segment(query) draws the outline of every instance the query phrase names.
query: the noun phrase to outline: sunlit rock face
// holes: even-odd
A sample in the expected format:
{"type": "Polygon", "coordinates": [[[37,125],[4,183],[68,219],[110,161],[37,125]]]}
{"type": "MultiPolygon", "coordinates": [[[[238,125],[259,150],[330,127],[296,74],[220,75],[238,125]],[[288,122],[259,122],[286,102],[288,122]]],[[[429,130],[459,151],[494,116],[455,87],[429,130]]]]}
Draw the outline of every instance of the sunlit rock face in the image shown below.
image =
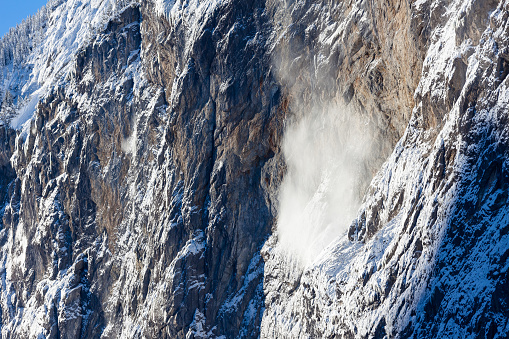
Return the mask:
{"type": "Polygon", "coordinates": [[[0,105],[0,110],[15,109],[17,114],[8,126],[0,125],[0,300],[2,337],[11,338],[323,338],[431,338],[438,337],[505,338],[509,333],[508,295],[509,219],[508,201],[509,5],[506,1],[277,1],[203,0],[99,1],[51,0],[41,17],[31,49],[16,57],[21,63],[2,63],[2,101],[8,89],[14,99],[0,105]]]}
{"type": "MultiPolygon", "coordinates": [[[[414,102],[404,108],[410,117],[406,130],[365,191],[361,206],[347,233],[338,237],[309,264],[299,270],[276,238],[271,238],[262,252],[266,261],[264,286],[266,308],[262,322],[262,337],[403,337],[421,338],[444,337],[506,337],[508,332],[507,293],[508,223],[507,195],[508,161],[507,114],[508,102],[507,61],[508,7],[507,2],[455,1],[444,3],[420,1],[412,4],[407,12],[409,25],[407,40],[415,42],[415,56],[422,56],[422,68],[414,94],[414,102]]],[[[373,12],[369,7],[355,11],[362,22],[370,22],[373,12]]],[[[408,53],[413,49],[411,44],[401,47],[408,53]]],[[[389,68],[397,78],[401,71],[389,68]]],[[[409,64],[403,63],[397,68],[404,70],[409,64]]]]}

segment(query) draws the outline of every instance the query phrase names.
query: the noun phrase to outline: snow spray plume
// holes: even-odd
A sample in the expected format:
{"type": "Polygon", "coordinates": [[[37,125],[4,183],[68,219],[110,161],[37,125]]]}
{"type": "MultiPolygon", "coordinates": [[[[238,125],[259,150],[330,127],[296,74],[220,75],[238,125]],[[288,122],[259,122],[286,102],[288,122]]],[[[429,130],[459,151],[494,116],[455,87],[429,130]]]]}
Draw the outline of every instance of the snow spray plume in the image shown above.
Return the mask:
{"type": "MultiPolygon", "coordinates": [[[[311,51],[306,55],[301,55],[310,48],[297,48],[290,36],[299,36],[287,29],[278,41],[278,57],[273,60],[273,64],[277,70],[279,79],[285,87],[289,101],[289,117],[283,141],[283,152],[287,166],[287,173],[280,189],[277,229],[278,239],[278,248],[287,254],[287,258],[301,266],[306,266],[315,260],[320,252],[336,238],[345,232],[355,216],[360,205],[364,189],[371,178],[368,164],[373,155],[375,129],[371,128],[366,116],[346,104],[338,89],[335,79],[328,70],[335,67],[330,65],[328,59],[322,56],[317,58],[311,51]]],[[[291,27],[289,18],[283,18],[286,27],[291,27]]]]}
{"type": "Polygon", "coordinates": [[[368,126],[354,116],[348,114],[348,110],[337,106],[315,109],[287,128],[283,143],[283,150],[288,168],[288,171],[281,188],[278,227],[279,242],[285,252],[289,253],[304,265],[310,264],[326,246],[347,229],[354,217],[360,204],[360,191],[366,162],[371,154],[372,134],[368,126]]]}

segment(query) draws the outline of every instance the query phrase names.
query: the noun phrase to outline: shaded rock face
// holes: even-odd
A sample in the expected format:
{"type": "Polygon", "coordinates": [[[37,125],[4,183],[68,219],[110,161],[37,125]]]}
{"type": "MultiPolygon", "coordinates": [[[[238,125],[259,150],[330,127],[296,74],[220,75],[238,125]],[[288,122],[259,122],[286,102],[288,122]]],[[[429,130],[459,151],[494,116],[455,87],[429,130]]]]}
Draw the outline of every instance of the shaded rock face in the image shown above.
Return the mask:
{"type": "Polygon", "coordinates": [[[0,126],[0,229],[1,337],[93,338],[282,337],[434,337],[462,333],[464,337],[502,337],[507,331],[507,238],[507,99],[508,94],[507,3],[487,1],[350,2],[302,1],[189,1],[185,4],[155,0],[127,6],[76,52],[68,75],[43,96],[30,123],[18,132],[0,126]],[[296,268],[278,249],[277,227],[279,189],[287,170],[281,145],[288,125],[331,103],[364,120],[376,137],[376,145],[359,178],[358,193],[365,200],[350,229],[306,268],[296,268]]]}
{"type": "MultiPolygon", "coordinates": [[[[10,158],[14,150],[15,137],[16,135],[14,131],[1,125],[0,130],[0,139],[1,141],[0,152],[0,202],[1,214],[3,215],[6,204],[9,198],[9,185],[15,177],[15,173],[10,162],[10,158]]],[[[2,227],[3,229],[3,222],[4,221],[0,220],[2,227]]]]}
{"type": "Polygon", "coordinates": [[[5,336],[22,338],[41,334],[47,337],[159,337],[176,338],[190,336],[257,336],[263,308],[263,263],[259,251],[271,230],[274,218],[274,196],[283,172],[281,156],[277,155],[282,131],[280,92],[270,70],[270,59],[265,50],[264,30],[271,28],[259,3],[243,4],[230,3],[218,8],[203,22],[197,37],[187,38],[187,28],[155,14],[151,3],[129,7],[116,17],[87,45],[77,52],[72,69],[62,85],[58,86],[41,101],[27,133],[18,135],[16,148],[11,160],[17,175],[5,214],[4,248],[3,331],[5,336]],[[246,41],[245,36],[257,36],[260,41],[246,41]],[[19,314],[21,308],[34,310],[29,314],[19,314]],[[230,31],[242,24],[241,32],[230,31]]]}

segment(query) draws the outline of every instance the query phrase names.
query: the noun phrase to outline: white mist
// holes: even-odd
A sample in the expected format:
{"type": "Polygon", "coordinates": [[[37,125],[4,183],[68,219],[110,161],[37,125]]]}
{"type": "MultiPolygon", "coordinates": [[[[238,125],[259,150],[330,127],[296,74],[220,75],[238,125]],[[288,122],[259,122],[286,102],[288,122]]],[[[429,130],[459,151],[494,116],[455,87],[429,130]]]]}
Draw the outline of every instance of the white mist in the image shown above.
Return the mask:
{"type": "Polygon", "coordinates": [[[360,205],[360,190],[366,162],[370,156],[372,143],[372,133],[366,124],[356,115],[337,105],[313,110],[287,129],[283,143],[283,150],[288,169],[280,191],[280,204],[278,224],[279,247],[300,264],[305,266],[313,262],[320,252],[336,238],[346,231],[360,205]]]}

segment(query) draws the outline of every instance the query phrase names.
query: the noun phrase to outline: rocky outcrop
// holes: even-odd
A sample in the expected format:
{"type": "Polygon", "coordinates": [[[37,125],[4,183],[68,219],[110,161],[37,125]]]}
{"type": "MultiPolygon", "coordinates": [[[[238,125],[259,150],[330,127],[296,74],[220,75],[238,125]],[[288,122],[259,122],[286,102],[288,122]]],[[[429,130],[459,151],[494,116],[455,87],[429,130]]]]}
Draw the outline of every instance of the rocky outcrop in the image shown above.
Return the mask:
{"type": "MultiPolygon", "coordinates": [[[[42,87],[34,115],[18,132],[0,126],[0,229],[1,329],[3,337],[91,338],[310,337],[428,337],[461,333],[466,337],[502,337],[507,331],[507,157],[507,4],[487,1],[347,1],[339,3],[320,1],[152,1],[129,4],[117,2],[118,12],[98,8],[109,20],[91,31],[81,47],[60,43],[59,58],[64,76],[42,87]],[[288,172],[283,146],[288,127],[333,104],[344,109],[337,115],[350,115],[363,122],[376,141],[358,176],[355,191],[364,201],[350,229],[306,267],[299,266],[280,249],[278,237],[279,191],[288,172]]],[[[48,30],[55,34],[58,20],[92,10],[88,7],[55,2],[48,30]]]]}
{"type": "MultiPolygon", "coordinates": [[[[15,132],[11,129],[7,128],[4,126],[0,126],[0,196],[0,212],[2,216],[4,213],[5,206],[8,201],[9,195],[9,185],[15,177],[15,173],[11,166],[10,159],[14,150],[15,132]]],[[[3,222],[0,218],[0,224],[3,230],[3,222]]]]}
{"type": "Polygon", "coordinates": [[[100,240],[113,236],[118,218],[121,192],[118,185],[125,175],[127,161],[121,151],[120,142],[129,125],[130,108],[136,106],[128,96],[133,90],[133,70],[141,40],[139,25],[140,13],[136,7],[131,7],[110,23],[105,32],[99,35],[91,45],[81,50],[76,57],[74,71],[69,74],[66,86],[58,86],[41,101],[28,131],[17,136],[15,152],[11,159],[16,174],[9,203],[4,214],[5,225],[3,255],[3,334],[12,337],[27,337],[41,334],[51,338],[63,337],[98,336],[102,331],[104,317],[101,304],[108,296],[108,289],[98,291],[95,286],[112,281],[107,267],[92,264],[108,255],[111,245],[100,240]],[[32,314],[23,314],[22,309],[34,310],[32,314]],[[95,255],[100,245],[104,245],[100,255],[95,255]],[[110,169],[101,173],[102,167],[110,169]],[[90,85],[95,81],[96,87],[90,85]]]}
{"type": "Polygon", "coordinates": [[[268,243],[265,250],[267,305],[262,325],[262,336],[293,337],[394,337],[411,338],[451,336],[503,338],[507,335],[507,316],[503,305],[507,304],[507,293],[501,290],[507,279],[505,272],[507,253],[506,221],[507,217],[506,172],[507,162],[506,101],[507,83],[503,69],[507,31],[507,3],[467,2],[457,1],[440,6],[435,2],[420,2],[413,5],[412,13],[425,27],[421,33],[430,36],[421,79],[415,93],[415,106],[406,132],[370,185],[359,213],[345,237],[337,239],[301,276],[280,268],[288,266],[274,242],[268,243]],[[287,281],[296,281],[290,288],[281,283],[287,281]],[[472,8],[486,9],[473,15],[472,8]]]}
{"type": "Polygon", "coordinates": [[[249,76],[223,64],[224,57],[236,62],[236,69],[248,69],[253,65],[269,65],[262,34],[258,43],[233,38],[237,35],[255,34],[261,27],[269,28],[266,15],[251,16],[258,3],[242,7],[231,4],[217,8],[200,29],[199,36],[186,37],[189,22],[182,22],[182,27],[155,13],[150,4],[129,7],[116,17],[86,46],[78,51],[64,85],[56,88],[40,102],[26,137],[20,134],[12,161],[17,174],[16,189],[4,216],[7,226],[5,253],[5,299],[17,298],[17,304],[5,302],[2,307],[12,313],[3,320],[3,333],[12,337],[23,337],[39,333],[49,337],[184,337],[191,334],[200,335],[255,336],[259,329],[263,307],[263,263],[259,251],[271,229],[274,217],[268,192],[274,190],[283,172],[272,159],[277,152],[281,130],[279,92],[268,66],[255,69],[249,76]],[[231,33],[231,28],[239,24],[238,15],[245,15],[244,32],[231,33]],[[34,311],[30,316],[17,313],[21,306],[34,311]],[[19,322],[37,324],[29,327],[18,326],[19,322]],[[30,240],[21,247],[18,242],[25,238],[30,240]],[[8,266],[13,260],[20,260],[15,266],[8,266]],[[19,221],[13,221],[12,215],[19,215],[19,221]]]}

